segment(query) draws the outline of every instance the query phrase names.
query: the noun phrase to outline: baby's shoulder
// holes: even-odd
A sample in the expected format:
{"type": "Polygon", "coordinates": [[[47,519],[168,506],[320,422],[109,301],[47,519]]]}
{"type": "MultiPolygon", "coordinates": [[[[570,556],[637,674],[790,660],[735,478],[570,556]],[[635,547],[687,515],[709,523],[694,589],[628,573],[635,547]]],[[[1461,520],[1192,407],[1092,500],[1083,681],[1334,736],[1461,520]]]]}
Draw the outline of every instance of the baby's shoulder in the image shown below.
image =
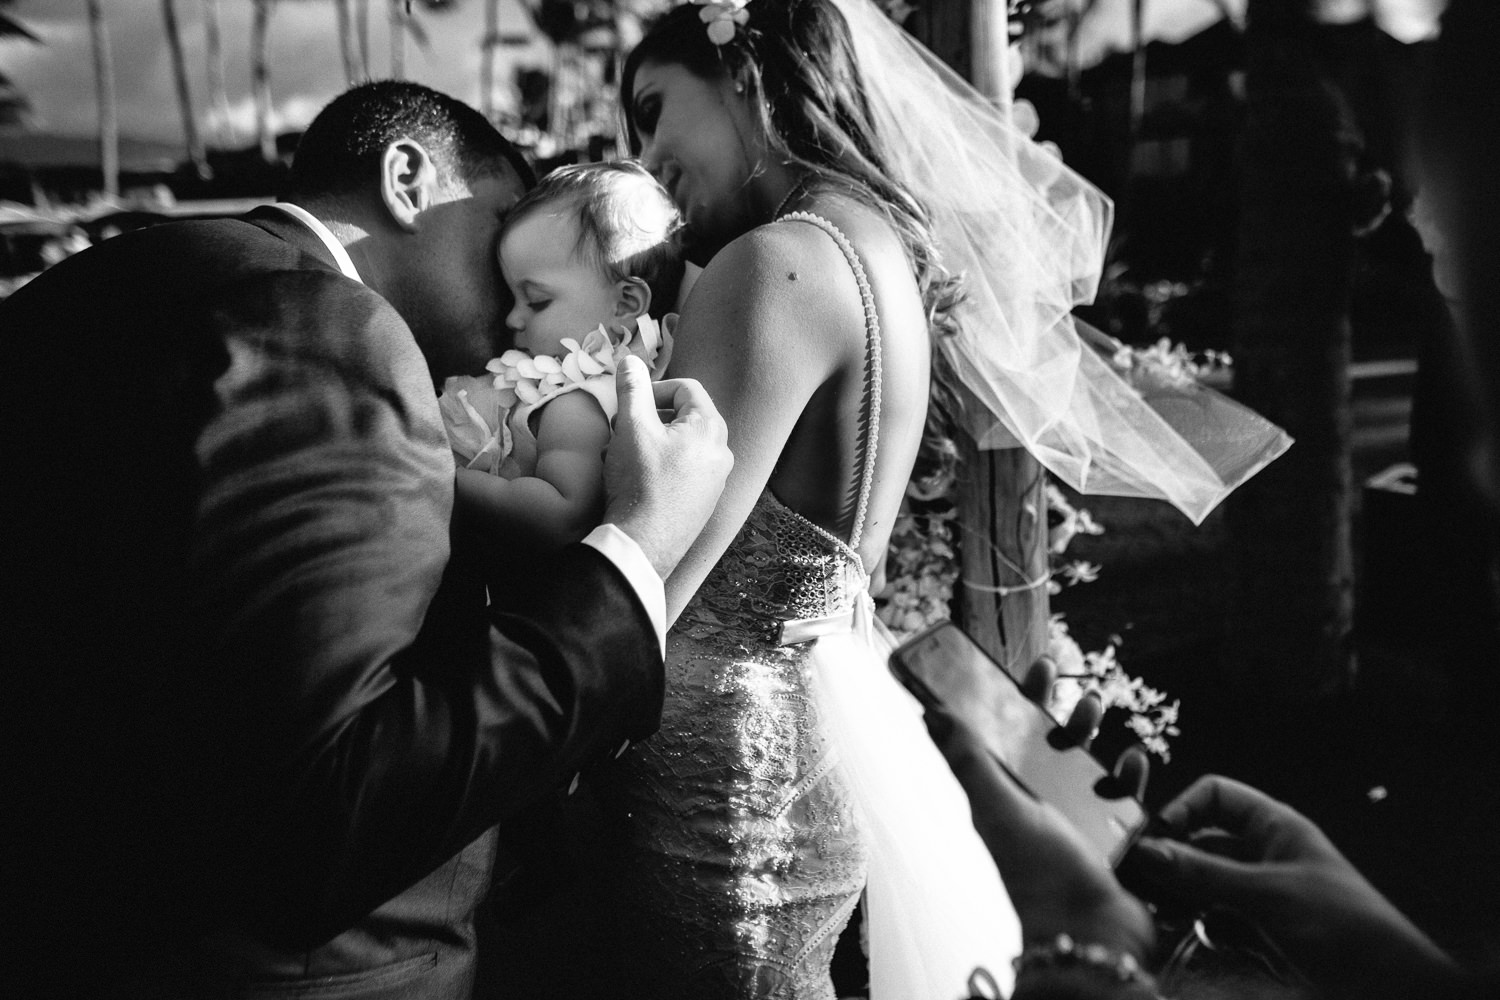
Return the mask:
{"type": "MultiPolygon", "coordinates": [[[[607,402],[600,398],[604,376],[592,376],[584,382],[567,387],[536,405],[528,417],[540,449],[545,450],[561,447],[570,450],[601,447],[607,443],[611,435],[611,414],[606,412],[607,402]]],[[[609,376],[609,397],[613,400],[613,376],[609,376]]]]}

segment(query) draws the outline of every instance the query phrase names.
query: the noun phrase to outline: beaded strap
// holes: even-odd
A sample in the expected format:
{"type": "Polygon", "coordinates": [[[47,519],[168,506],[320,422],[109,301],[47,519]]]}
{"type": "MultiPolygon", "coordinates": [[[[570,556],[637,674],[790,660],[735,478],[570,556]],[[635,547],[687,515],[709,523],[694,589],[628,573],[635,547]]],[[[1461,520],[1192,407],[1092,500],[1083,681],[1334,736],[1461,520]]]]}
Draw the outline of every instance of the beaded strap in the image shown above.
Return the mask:
{"type": "Polygon", "coordinates": [[[806,211],[798,211],[779,217],[777,221],[787,220],[808,222],[821,228],[836,242],[853,271],[859,291],[864,314],[866,334],[865,382],[866,392],[865,420],[866,432],[859,443],[862,453],[862,467],[855,516],[848,545],[853,549],[858,549],[861,538],[874,476],[880,417],[880,404],[882,385],[881,333],[873,293],[862,263],[849,240],[836,225],[824,217],[806,211]]]}

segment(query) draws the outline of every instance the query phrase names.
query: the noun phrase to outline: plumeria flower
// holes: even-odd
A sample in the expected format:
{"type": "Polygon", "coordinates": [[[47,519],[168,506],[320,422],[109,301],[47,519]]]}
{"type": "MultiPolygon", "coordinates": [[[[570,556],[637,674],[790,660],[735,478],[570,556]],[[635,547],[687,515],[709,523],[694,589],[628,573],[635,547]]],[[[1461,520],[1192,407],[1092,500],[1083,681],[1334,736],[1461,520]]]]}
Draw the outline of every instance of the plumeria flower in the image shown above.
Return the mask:
{"type": "MultiPolygon", "coordinates": [[[[583,385],[598,376],[614,374],[625,355],[634,354],[644,361],[655,379],[661,377],[670,358],[675,314],[668,314],[661,323],[644,316],[638,319],[634,329],[624,326],[606,327],[602,324],[580,338],[564,338],[560,341],[566,352],[561,359],[546,355],[534,356],[523,350],[511,349],[489,362],[485,368],[493,374],[493,387],[504,409],[522,403],[533,405],[543,402],[571,387],[583,385]]],[[[607,388],[596,383],[593,392],[612,398],[612,386],[607,388]]]]}
{"type": "Polygon", "coordinates": [[[747,23],[749,15],[745,8],[750,0],[692,0],[703,8],[700,12],[700,18],[707,26],[708,37],[713,44],[721,46],[733,39],[737,25],[743,25],[747,23]]]}
{"type": "Polygon", "coordinates": [[[1101,569],[1099,565],[1080,560],[1075,560],[1062,567],[1060,571],[1070,585],[1097,581],[1101,569]]]}
{"type": "Polygon", "coordinates": [[[1085,687],[1078,679],[1069,677],[1059,677],[1049,690],[1045,708],[1056,720],[1068,719],[1085,693],[1085,687]]]}
{"type": "Polygon", "coordinates": [[[669,312],[660,323],[648,316],[638,317],[633,337],[627,331],[627,338],[621,346],[627,348],[627,352],[641,358],[646,364],[654,380],[663,377],[671,358],[675,325],[677,314],[669,312]]]}
{"type": "Polygon", "coordinates": [[[493,385],[501,394],[501,405],[508,408],[515,406],[518,398],[515,388],[521,377],[518,366],[524,361],[530,361],[530,355],[520,349],[511,349],[503,353],[499,358],[493,359],[487,363],[486,370],[494,373],[493,385]]]}
{"type": "Polygon", "coordinates": [[[563,372],[570,381],[583,382],[588,376],[601,374],[614,368],[614,346],[607,331],[602,325],[587,333],[582,343],[572,338],[562,338],[561,343],[568,351],[562,362],[563,372]]]}

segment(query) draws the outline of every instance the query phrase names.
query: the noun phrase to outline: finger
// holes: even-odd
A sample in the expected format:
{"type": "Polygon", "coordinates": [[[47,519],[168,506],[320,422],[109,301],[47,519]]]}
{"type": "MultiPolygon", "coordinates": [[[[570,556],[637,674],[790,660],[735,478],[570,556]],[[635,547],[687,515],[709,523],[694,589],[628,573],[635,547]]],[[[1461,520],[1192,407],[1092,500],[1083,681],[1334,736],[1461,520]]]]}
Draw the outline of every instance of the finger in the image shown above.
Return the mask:
{"type": "Polygon", "coordinates": [[[1062,745],[1079,747],[1087,749],[1098,730],[1103,713],[1102,702],[1097,692],[1091,691],[1084,694],[1078,701],[1068,719],[1057,733],[1057,742],[1062,745]]]}
{"type": "Polygon", "coordinates": [[[1233,834],[1246,834],[1251,828],[1263,825],[1267,817],[1290,811],[1287,807],[1254,788],[1232,779],[1217,775],[1207,775],[1198,779],[1160,811],[1160,820],[1175,832],[1184,833],[1203,827],[1220,827],[1233,834]]]}
{"type": "Polygon", "coordinates": [[[658,407],[677,409],[685,402],[697,401],[700,393],[703,400],[707,401],[707,395],[696,380],[673,378],[652,382],[652,389],[658,407]]]}
{"type": "Polygon", "coordinates": [[[1142,837],[1130,854],[1130,880],[1152,894],[1161,895],[1202,906],[1211,904],[1238,905],[1257,896],[1257,887],[1264,882],[1263,867],[1208,853],[1177,841],[1153,837],[1142,837]]]}
{"type": "Polygon", "coordinates": [[[1022,690],[1032,701],[1045,705],[1048,701],[1052,686],[1056,680],[1058,669],[1055,660],[1044,653],[1036,659],[1026,671],[1021,681],[1022,690]]]}
{"type": "Polygon", "coordinates": [[[699,422],[710,431],[716,444],[727,442],[727,428],[710,396],[697,380],[678,378],[651,383],[657,407],[663,409],[670,408],[675,414],[675,420],[683,422],[699,422]]]}
{"type": "Polygon", "coordinates": [[[1116,787],[1122,794],[1126,794],[1140,801],[1144,800],[1145,791],[1149,776],[1149,760],[1144,750],[1138,746],[1132,746],[1125,749],[1116,760],[1113,769],[1116,787]]]}
{"type": "Polygon", "coordinates": [[[647,419],[658,408],[648,371],[642,359],[628,354],[619,363],[616,370],[616,389],[618,400],[618,413],[629,414],[630,418],[645,425],[647,419]]]}

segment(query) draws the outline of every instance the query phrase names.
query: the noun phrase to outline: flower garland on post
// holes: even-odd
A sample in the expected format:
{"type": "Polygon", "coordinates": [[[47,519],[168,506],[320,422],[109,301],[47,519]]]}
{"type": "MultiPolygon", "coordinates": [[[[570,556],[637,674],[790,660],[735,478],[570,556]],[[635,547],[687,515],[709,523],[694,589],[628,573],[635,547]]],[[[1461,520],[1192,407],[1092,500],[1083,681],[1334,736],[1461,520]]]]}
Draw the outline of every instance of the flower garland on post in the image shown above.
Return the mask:
{"type": "MultiPolygon", "coordinates": [[[[1092,691],[1098,695],[1105,710],[1122,709],[1126,714],[1124,724],[1147,750],[1166,761],[1170,761],[1169,737],[1179,735],[1180,700],[1167,701],[1167,695],[1126,672],[1115,656],[1120,637],[1114,636],[1103,650],[1085,652],[1071,635],[1064,615],[1055,612],[1049,619],[1048,654],[1057,665],[1058,679],[1051,690],[1047,708],[1058,718],[1066,718],[1083,694],[1092,691]]],[[[1102,567],[1080,560],[1062,561],[1068,547],[1075,535],[1101,535],[1105,529],[1094,520],[1088,510],[1074,507],[1058,486],[1049,482],[1047,489],[1049,520],[1049,550],[1055,562],[1048,592],[1055,595],[1067,588],[1097,580],[1102,567]]]]}

